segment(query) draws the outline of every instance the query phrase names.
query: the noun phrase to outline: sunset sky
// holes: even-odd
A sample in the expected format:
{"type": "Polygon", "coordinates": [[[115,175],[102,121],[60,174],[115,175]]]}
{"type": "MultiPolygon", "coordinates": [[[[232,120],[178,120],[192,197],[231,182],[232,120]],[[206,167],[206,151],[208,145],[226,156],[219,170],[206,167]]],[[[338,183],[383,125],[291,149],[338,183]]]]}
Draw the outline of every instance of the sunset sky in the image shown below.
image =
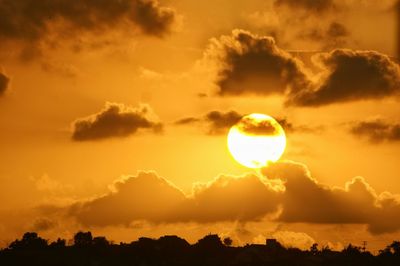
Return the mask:
{"type": "Polygon", "coordinates": [[[315,242],[339,249],[351,242],[357,246],[368,240],[369,250],[376,251],[400,237],[400,69],[398,63],[397,9],[395,0],[218,0],[210,1],[188,0],[45,0],[0,0],[0,246],[4,247],[27,231],[35,231],[48,240],[63,237],[69,239],[79,230],[88,230],[118,242],[130,242],[141,236],[153,237],[176,234],[193,242],[209,232],[231,237],[235,246],[250,243],[264,243],[266,238],[276,238],[285,245],[308,248],[315,242]],[[274,117],[286,132],[287,146],[281,160],[262,169],[246,168],[234,160],[227,148],[227,132],[242,116],[251,113],[263,113],[274,117]]]}

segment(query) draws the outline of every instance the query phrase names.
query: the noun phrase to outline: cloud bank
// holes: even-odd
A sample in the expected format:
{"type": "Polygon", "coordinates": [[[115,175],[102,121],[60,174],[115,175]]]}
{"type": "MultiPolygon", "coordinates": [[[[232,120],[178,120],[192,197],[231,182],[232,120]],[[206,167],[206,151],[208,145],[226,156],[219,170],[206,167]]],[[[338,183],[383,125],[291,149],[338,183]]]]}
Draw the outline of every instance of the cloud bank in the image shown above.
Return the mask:
{"type": "Polygon", "coordinates": [[[280,162],[262,170],[265,177],[261,177],[251,174],[238,177],[222,175],[207,183],[199,183],[194,185],[192,193],[188,196],[167,180],[158,176],[153,172],[140,172],[137,176],[127,177],[115,182],[110,192],[105,195],[88,201],[77,203],[69,208],[69,215],[73,216],[81,223],[88,226],[129,225],[132,221],[143,220],[154,223],[173,223],[186,222],[209,223],[228,221],[236,221],[243,222],[258,221],[268,216],[270,220],[288,223],[344,224],[366,224],[370,232],[376,234],[394,232],[400,229],[397,222],[400,217],[400,206],[399,195],[394,195],[387,192],[378,195],[370,185],[361,177],[355,177],[342,188],[326,186],[315,180],[304,165],[292,162],[280,162]]]}

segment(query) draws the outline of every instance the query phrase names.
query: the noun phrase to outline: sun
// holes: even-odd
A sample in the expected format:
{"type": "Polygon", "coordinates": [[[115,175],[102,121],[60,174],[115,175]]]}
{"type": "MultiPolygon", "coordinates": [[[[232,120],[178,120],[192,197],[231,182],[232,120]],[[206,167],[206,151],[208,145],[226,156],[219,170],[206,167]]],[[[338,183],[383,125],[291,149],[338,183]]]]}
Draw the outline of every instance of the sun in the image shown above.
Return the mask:
{"type": "Polygon", "coordinates": [[[286,146],[286,136],[284,131],[280,124],[273,118],[264,114],[253,113],[249,115],[244,116],[239,122],[232,126],[228,134],[227,141],[228,149],[236,161],[245,166],[251,168],[261,168],[266,166],[272,162],[276,162],[282,155],[286,146]]]}

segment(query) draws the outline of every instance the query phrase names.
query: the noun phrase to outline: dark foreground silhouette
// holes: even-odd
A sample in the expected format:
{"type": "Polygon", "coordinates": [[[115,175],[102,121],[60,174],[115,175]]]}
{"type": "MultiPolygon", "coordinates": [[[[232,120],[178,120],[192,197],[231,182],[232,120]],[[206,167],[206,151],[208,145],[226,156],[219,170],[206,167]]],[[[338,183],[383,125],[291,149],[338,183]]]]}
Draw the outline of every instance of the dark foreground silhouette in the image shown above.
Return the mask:
{"type": "Polygon", "coordinates": [[[31,266],[64,265],[78,266],[82,265],[101,266],[137,265],[142,266],[152,265],[156,266],[173,265],[185,265],[189,266],[204,265],[214,265],[218,266],[229,265],[291,265],[344,265],[400,265],[400,241],[395,241],[375,256],[364,249],[349,244],[343,251],[333,251],[326,247],[319,249],[317,244],[312,245],[306,252],[296,248],[286,248],[274,239],[267,239],[265,245],[248,245],[241,247],[231,247],[232,240],[228,238],[221,240],[218,235],[207,235],[192,246],[185,240],[176,236],[163,236],[158,239],[140,238],[135,242],[115,244],[111,243],[104,237],[92,237],[91,232],[79,232],[74,236],[73,245],[66,245],[66,240],[60,239],[49,244],[47,240],[40,237],[35,233],[25,233],[22,239],[14,241],[6,248],[0,251],[0,265],[8,266],[17,265],[31,266]]]}

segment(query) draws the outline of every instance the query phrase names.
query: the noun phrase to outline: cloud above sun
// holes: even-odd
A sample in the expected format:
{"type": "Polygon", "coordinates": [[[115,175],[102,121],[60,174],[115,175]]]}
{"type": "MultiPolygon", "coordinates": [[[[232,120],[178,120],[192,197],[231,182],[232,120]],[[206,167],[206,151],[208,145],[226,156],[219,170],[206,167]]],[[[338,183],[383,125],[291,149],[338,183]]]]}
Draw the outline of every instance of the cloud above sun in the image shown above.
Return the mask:
{"type": "Polygon", "coordinates": [[[289,91],[297,91],[308,86],[309,81],[305,72],[302,62],[292,56],[287,52],[279,48],[272,37],[261,37],[242,30],[233,30],[232,35],[222,36],[218,39],[212,39],[210,45],[206,51],[206,60],[210,60],[210,64],[216,64],[216,84],[218,87],[218,95],[222,96],[250,94],[261,95],[285,94],[289,91]]]}
{"type": "Polygon", "coordinates": [[[300,106],[315,107],[338,103],[366,100],[380,99],[393,96],[399,97],[400,89],[400,67],[386,55],[373,51],[355,51],[348,49],[336,49],[328,53],[315,53],[312,57],[312,63],[320,69],[317,73],[307,68],[304,63],[293,55],[279,48],[272,37],[255,35],[247,31],[239,30],[234,30],[231,35],[226,35],[212,41],[206,52],[205,60],[215,67],[217,95],[222,96],[237,96],[254,95],[261,96],[280,95],[284,97],[286,106],[300,106]]]}
{"type": "Polygon", "coordinates": [[[318,54],[314,56],[314,62],[323,70],[320,75],[313,88],[303,90],[296,93],[290,98],[289,103],[301,106],[319,106],[336,103],[363,100],[380,99],[392,96],[399,96],[400,90],[400,69],[397,63],[396,63],[387,56],[378,52],[370,51],[354,51],[346,49],[341,49],[326,53],[318,54]]]}
{"type": "Polygon", "coordinates": [[[128,32],[138,32],[144,35],[160,37],[166,36],[173,31],[176,21],[177,15],[174,9],[167,7],[161,6],[157,0],[132,0],[110,1],[93,1],[89,0],[73,1],[64,0],[56,1],[46,1],[24,0],[17,1],[9,0],[2,0],[0,7],[0,39],[3,45],[11,44],[15,48],[18,44],[22,45],[22,52],[21,56],[25,59],[30,59],[37,55],[45,53],[43,47],[57,47],[64,41],[87,33],[97,35],[118,29],[129,28],[128,32]]]}
{"type": "Polygon", "coordinates": [[[295,10],[299,8],[302,8],[312,12],[323,12],[328,11],[335,7],[335,1],[333,0],[281,0],[276,0],[273,4],[277,7],[285,6],[291,8],[295,10]]]}
{"type": "MultiPolygon", "coordinates": [[[[185,117],[178,120],[173,124],[180,126],[191,125],[196,124],[201,126],[205,126],[207,134],[212,135],[223,135],[228,133],[229,129],[237,123],[246,114],[241,114],[234,110],[225,112],[215,110],[211,111],[200,117],[185,117]]],[[[277,118],[278,123],[284,128],[285,132],[291,132],[300,128],[295,129],[294,125],[285,118],[277,118]]]]}
{"type": "Polygon", "coordinates": [[[142,105],[137,108],[128,107],[122,104],[112,103],[106,103],[105,107],[100,112],[85,118],[77,119],[73,124],[73,130],[72,139],[75,141],[79,141],[98,140],[116,137],[127,137],[136,133],[140,129],[145,129],[150,130],[156,133],[162,131],[162,124],[153,120],[155,116],[151,108],[147,105],[142,105]]]}
{"type": "Polygon", "coordinates": [[[362,121],[358,121],[351,123],[350,131],[354,136],[363,138],[368,140],[373,143],[391,142],[396,141],[400,141],[400,124],[387,121],[383,119],[379,118],[374,118],[376,119],[371,119],[362,121]]]}
{"type": "Polygon", "coordinates": [[[59,1],[43,1],[39,2],[32,0],[23,0],[17,1],[7,0],[3,0],[0,8],[0,12],[2,19],[0,23],[0,35],[2,39],[29,40],[34,41],[44,37],[51,32],[51,23],[60,22],[64,22],[69,30],[80,31],[96,31],[109,28],[118,23],[126,22],[138,27],[145,34],[161,36],[167,33],[171,30],[171,26],[175,18],[175,13],[173,9],[160,6],[158,2],[154,0],[133,0],[111,1],[95,1],[85,0],[72,2],[63,0],[59,1]]]}

